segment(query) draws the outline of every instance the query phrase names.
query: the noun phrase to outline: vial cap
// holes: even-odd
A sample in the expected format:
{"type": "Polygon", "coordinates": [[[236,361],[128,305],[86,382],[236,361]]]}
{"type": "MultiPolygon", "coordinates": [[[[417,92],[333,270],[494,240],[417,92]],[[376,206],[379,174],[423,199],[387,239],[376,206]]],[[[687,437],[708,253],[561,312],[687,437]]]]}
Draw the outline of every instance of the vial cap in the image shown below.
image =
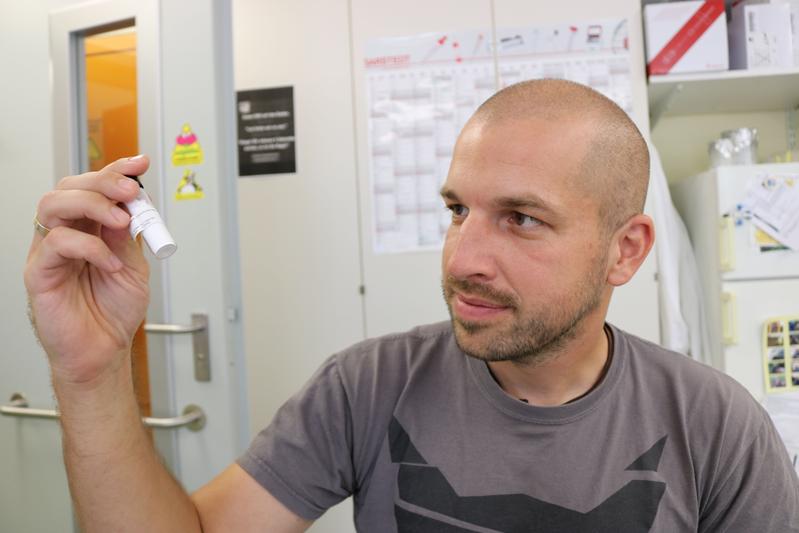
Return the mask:
{"type": "Polygon", "coordinates": [[[176,243],[163,223],[155,223],[150,225],[142,232],[142,236],[152,252],[158,259],[165,259],[172,255],[177,249],[176,243]]]}

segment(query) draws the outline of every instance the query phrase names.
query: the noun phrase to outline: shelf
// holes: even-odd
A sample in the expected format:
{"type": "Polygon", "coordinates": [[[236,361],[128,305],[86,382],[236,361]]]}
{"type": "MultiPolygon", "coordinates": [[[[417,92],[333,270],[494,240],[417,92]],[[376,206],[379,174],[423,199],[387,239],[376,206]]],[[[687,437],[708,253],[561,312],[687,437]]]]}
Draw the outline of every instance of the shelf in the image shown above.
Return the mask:
{"type": "Polygon", "coordinates": [[[799,68],[773,68],[754,70],[734,70],[718,72],[672,75],[650,76],[648,87],[649,106],[653,125],[663,116],[717,113],[784,111],[799,107],[799,68]]]}

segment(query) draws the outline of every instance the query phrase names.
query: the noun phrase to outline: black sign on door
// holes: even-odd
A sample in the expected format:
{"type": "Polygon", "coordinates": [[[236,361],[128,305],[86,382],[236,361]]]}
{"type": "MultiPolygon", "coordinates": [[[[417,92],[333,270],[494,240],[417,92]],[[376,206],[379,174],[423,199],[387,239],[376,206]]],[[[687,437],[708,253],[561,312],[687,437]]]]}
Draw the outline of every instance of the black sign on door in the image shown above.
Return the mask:
{"type": "Polygon", "coordinates": [[[247,176],[296,172],[294,115],[293,100],[293,87],[272,88],[242,91],[237,92],[238,140],[239,176],[247,176]]]}

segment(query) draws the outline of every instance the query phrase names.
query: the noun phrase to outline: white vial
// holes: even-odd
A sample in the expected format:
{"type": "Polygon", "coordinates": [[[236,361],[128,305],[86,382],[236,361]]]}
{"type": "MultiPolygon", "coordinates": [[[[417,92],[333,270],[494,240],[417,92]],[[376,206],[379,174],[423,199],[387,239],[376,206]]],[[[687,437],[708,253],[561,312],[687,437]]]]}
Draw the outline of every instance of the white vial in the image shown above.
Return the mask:
{"type": "Polygon", "coordinates": [[[153,254],[159,259],[166,259],[176,251],[177,247],[162,219],[137,177],[128,176],[139,184],[139,193],[135,199],[125,204],[131,217],[129,231],[134,240],[140,233],[153,254]]]}

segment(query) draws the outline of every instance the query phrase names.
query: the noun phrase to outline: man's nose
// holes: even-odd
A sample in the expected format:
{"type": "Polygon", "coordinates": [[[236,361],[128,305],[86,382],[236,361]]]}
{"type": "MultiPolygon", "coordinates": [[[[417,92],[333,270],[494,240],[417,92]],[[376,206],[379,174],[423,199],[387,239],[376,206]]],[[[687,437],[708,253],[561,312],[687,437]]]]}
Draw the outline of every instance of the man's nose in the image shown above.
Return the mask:
{"type": "Polygon", "coordinates": [[[459,279],[472,279],[489,280],[494,278],[496,274],[496,264],[494,250],[497,235],[492,235],[492,228],[489,220],[478,215],[470,214],[460,225],[450,229],[447,239],[448,254],[445,266],[446,274],[459,279]]]}

